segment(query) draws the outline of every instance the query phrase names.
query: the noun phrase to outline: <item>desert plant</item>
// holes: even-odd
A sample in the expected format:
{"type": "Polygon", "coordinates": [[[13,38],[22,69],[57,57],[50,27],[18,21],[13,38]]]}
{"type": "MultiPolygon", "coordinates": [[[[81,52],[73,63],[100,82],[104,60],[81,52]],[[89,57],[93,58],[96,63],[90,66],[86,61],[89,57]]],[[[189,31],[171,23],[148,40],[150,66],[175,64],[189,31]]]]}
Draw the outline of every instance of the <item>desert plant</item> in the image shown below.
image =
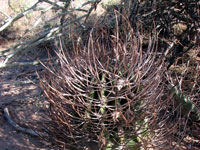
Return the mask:
{"type": "Polygon", "coordinates": [[[51,138],[50,140],[67,148],[72,149],[83,149],[92,145],[96,145],[95,149],[138,149],[141,147],[147,147],[151,140],[153,133],[149,127],[149,122],[152,118],[152,113],[155,109],[155,105],[162,90],[161,80],[162,76],[162,61],[155,57],[156,47],[156,35],[150,39],[148,47],[143,49],[142,43],[142,35],[138,32],[134,32],[126,18],[119,27],[117,20],[115,29],[111,29],[95,26],[89,34],[89,37],[86,43],[82,43],[80,39],[75,40],[73,50],[67,48],[61,40],[60,48],[57,53],[59,62],[56,67],[50,64],[45,75],[41,80],[42,86],[50,104],[50,118],[51,125],[46,129],[51,138]]]}

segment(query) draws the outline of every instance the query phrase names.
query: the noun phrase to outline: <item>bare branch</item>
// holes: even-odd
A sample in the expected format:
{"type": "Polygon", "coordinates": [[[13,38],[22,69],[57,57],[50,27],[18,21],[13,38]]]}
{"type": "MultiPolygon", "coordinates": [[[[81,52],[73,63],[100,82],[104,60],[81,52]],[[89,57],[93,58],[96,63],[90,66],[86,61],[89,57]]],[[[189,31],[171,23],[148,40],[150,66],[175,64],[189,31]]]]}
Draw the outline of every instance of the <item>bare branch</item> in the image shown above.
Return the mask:
{"type": "Polygon", "coordinates": [[[8,23],[6,23],[1,27],[0,28],[0,32],[1,32],[11,25],[12,23],[18,20],[23,17],[29,13],[34,11],[34,10],[40,2],[35,3],[32,7],[31,7],[23,12],[18,14],[14,17],[9,19],[7,22],[8,23]]]}
{"type": "Polygon", "coordinates": [[[17,130],[31,135],[34,136],[47,136],[47,134],[35,131],[31,129],[21,127],[21,126],[16,123],[11,119],[9,111],[7,107],[2,108],[3,110],[3,114],[4,116],[7,120],[9,124],[17,130]]]}

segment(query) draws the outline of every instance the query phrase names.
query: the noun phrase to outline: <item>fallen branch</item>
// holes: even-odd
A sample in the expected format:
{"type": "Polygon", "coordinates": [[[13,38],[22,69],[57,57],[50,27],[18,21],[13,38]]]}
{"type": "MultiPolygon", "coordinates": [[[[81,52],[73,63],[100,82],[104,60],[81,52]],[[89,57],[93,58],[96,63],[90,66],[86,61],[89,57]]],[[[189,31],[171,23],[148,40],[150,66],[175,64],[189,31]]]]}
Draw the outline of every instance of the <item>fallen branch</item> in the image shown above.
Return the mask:
{"type": "Polygon", "coordinates": [[[5,84],[18,85],[22,85],[34,83],[36,83],[40,80],[32,80],[34,81],[30,80],[26,80],[24,81],[6,81],[0,82],[1,85],[5,84]]]}
{"type": "MultiPolygon", "coordinates": [[[[97,4],[101,1],[97,0],[93,1],[89,1],[83,4],[84,6],[87,5],[91,4],[91,6],[87,12],[86,10],[87,13],[82,15],[82,16],[76,18],[76,16],[74,19],[73,13],[70,11],[76,11],[76,9],[73,9],[69,11],[67,9],[71,1],[66,2],[66,6],[65,3],[56,2],[55,4],[54,2],[47,0],[41,0],[36,3],[31,7],[23,12],[18,14],[14,17],[9,19],[4,25],[0,27],[0,32],[7,28],[9,26],[14,22],[29,13],[38,10],[43,10],[43,14],[40,16],[43,16],[46,11],[54,8],[58,11],[58,15],[54,17],[49,19],[49,21],[53,19],[53,20],[60,17],[64,19],[64,16],[68,15],[73,18],[73,20],[69,22],[68,21],[64,22],[64,20],[59,23],[56,25],[50,28],[44,30],[33,38],[32,39],[21,42],[7,49],[0,51],[0,55],[2,55],[3,61],[0,65],[0,68],[6,68],[8,63],[9,64],[16,60],[9,61],[18,54],[23,54],[30,50],[30,48],[31,48],[45,42],[56,38],[57,37],[62,36],[69,33],[71,31],[67,31],[61,32],[63,29],[75,23],[78,23],[79,27],[76,29],[80,28],[84,28],[84,24],[80,22],[85,18],[86,21],[92,10],[96,9],[97,4]],[[48,8],[44,9],[38,7],[38,4],[42,2],[45,2],[51,5],[48,8]],[[60,13],[58,10],[62,10],[60,15],[60,13]]],[[[39,18],[35,23],[32,28],[29,29],[25,32],[27,33],[39,24],[41,20],[41,18],[39,18]]]]}
{"type": "Polygon", "coordinates": [[[32,7],[31,7],[23,12],[18,14],[14,17],[9,19],[7,23],[6,23],[1,27],[0,28],[0,32],[4,30],[8,27],[14,22],[19,19],[23,17],[27,14],[33,11],[34,11],[34,10],[38,4],[40,2],[35,3],[32,7]]]}
{"type": "Polygon", "coordinates": [[[2,64],[0,65],[0,69],[13,67],[18,66],[22,66],[35,65],[39,65],[39,61],[35,61],[31,62],[22,62],[11,64],[2,64]]]}
{"type": "MultiPolygon", "coordinates": [[[[37,60],[28,62],[21,62],[11,63],[13,64],[9,63],[11,64],[7,63],[9,64],[4,63],[0,63],[0,69],[9,68],[14,67],[18,67],[22,66],[20,67],[27,66],[35,66],[40,64],[40,62],[46,62],[50,60],[51,59],[42,59],[44,60],[39,60],[41,61],[37,60]]],[[[52,58],[52,60],[55,60],[55,58],[52,58]]]]}
{"type": "MultiPolygon", "coordinates": [[[[58,26],[53,28],[49,30],[44,32],[36,37],[30,40],[25,41],[22,43],[16,45],[8,50],[4,50],[3,52],[0,52],[0,56],[2,54],[4,54],[4,52],[13,51],[13,52],[7,55],[5,60],[0,64],[0,68],[5,68],[9,60],[15,56],[19,53],[22,54],[30,50],[30,48],[31,48],[38,45],[42,43],[53,39],[58,36],[61,36],[67,33],[64,32],[59,35],[61,28],[63,28],[72,24],[86,17],[86,15],[84,15],[74,20],[69,23],[68,22],[62,25],[63,26],[58,26]]],[[[13,61],[9,62],[12,63],[12,62],[13,61]]]]}
{"type": "Polygon", "coordinates": [[[3,113],[4,118],[7,119],[8,123],[17,130],[31,135],[34,136],[47,136],[47,134],[45,133],[35,131],[31,129],[24,128],[20,126],[11,119],[8,108],[6,107],[1,106],[3,113]]]}

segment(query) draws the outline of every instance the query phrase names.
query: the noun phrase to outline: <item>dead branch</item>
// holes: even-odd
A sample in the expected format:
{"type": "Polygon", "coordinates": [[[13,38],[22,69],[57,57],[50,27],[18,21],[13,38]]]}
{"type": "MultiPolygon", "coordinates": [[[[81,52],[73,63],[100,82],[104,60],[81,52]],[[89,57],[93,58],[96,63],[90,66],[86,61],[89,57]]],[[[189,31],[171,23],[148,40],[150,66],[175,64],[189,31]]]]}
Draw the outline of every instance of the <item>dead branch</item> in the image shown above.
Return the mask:
{"type": "Polygon", "coordinates": [[[17,130],[31,135],[34,136],[47,136],[47,134],[40,132],[35,131],[31,129],[21,127],[21,126],[16,123],[11,119],[9,111],[7,107],[5,107],[1,106],[3,112],[3,116],[4,116],[6,120],[7,118],[8,123],[17,130]]]}
{"type": "MultiPolygon", "coordinates": [[[[43,10],[43,16],[48,10],[55,9],[56,9],[58,13],[53,17],[48,20],[54,20],[61,17],[61,22],[56,25],[54,25],[54,26],[44,30],[37,35],[33,38],[29,40],[23,41],[7,49],[1,51],[0,54],[1,56],[2,54],[3,62],[0,63],[0,68],[4,68],[9,67],[15,65],[16,64],[13,64],[7,65],[17,60],[15,59],[11,59],[13,58],[19,54],[23,54],[29,51],[29,49],[40,44],[50,40],[52,40],[58,37],[68,34],[68,33],[72,31],[65,30],[65,31],[62,30],[66,28],[73,24],[78,24],[77,30],[84,27],[83,23],[81,23],[84,18],[87,19],[92,11],[92,10],[96,8],[96,6],[99,2],[99,0],[98,0],[91,2],[89,1],[83,4],[83,6],[87,5],[91,5],[91,6],[88,11],[81,16],[76,18],[72,14],[73,11],[83,11],[78,9],[80,9],[81,8],[68,10],[68,7],[71,1],[63,2],[57,1],[59,2],[54,2],[47,0],[41,0],[36,3],[31,7],[23,12],[18,14],[14,17],[10,19],[1,27],[0,28],[0,32],[4,30],[10,26],[13,23],[27,14],[38,10],[43,10]],[[39,4],[43,2],[47,3],[51,5],[47,8],[41,8],[40,9],[39,4]],[[65,16],[69,16],[70,17],[74,19],[71,21],[64,21],[65,16]]],[[[38,19],[30,29],[27,29],[25,34],[37,26],[41,22],[41,18],[38,18],[38,19]]],[[[18,65],[22,65],[24,64],[20,64],[18,65]]]]}
{"type": "Polygon", "coordinates": [[[7,28],[14,22],[18,20],[23,17],[29,13],[34,11],[37,6],[40,2],[35,3],[34,5],[23,12],[18,14],[14,17],[9,19],[4,25],[0,27],[0,32],[1,32],[7,28]]]}

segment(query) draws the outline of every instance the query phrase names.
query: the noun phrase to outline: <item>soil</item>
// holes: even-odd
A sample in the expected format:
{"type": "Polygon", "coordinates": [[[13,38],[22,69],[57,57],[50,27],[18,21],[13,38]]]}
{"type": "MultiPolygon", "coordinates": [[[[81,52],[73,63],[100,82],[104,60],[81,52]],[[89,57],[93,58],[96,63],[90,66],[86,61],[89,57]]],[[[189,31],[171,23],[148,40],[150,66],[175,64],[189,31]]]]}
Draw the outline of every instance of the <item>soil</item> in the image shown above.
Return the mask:
{"type": "MultiPolygon", "coordinates": [[[[43,97],[36,72],[36,71],[41,72],[42,68],[41,64],[36,66],[14,67],[2,70],[0,70],[0,106],[4,105],[9,109],[11,119],[22,127],[31,128],[29,129],[37,130],[39,124],[42,120],[45,113],[45,109],[48,105],[43,97]]],[[[43,140],[38,137],[32,136],[17,130],[9,124],[7,120],[4,118],[2,110],[0,110],[0,149],[3,150],[49,150],[50,148],[43,140]]],[[[46,51],[40,48],[37,48],[25,56],[19,61],[26,62],[39,58],[41,59],[47,57],[46,51]]],[[[9,46],[9,44],[16,42],[14,41],[8,41],[0,43],[0,51],[4,49],[9,46]]]]}
{"type": "MultiPolygon", "coordinates": [[[[5,69],[0,69],[0,150],[47,150],[51,149],[41,138],[32,136],[17,130],[7,122],[9,121],[4,118],[2,107],[3,105],[7,107],[9,111],[11,119],[15,122],[22,127],[28,128],[33,130],[37,130],[42,120],[45,113],[45,109],[48,105],[43,97],[36,72],[36,71],[40,72],[42,69],[42,65],[34,65],[36,66],[13,67],[5,69]]],[[[29,23],[29,26],[33,24],[38,17],[39,14],[36,14],[36,16],[32,15],[31,20],[26,18],[22,18],[7,29],[0,33],[0,51],[4,50],[16,44],[21,38],[29,23]]],[[[34,48],[27,54],[21,57],[19,61],[22,62],[28,62],[33,60],[47,58],[47,52],[43,46],[42,47],[34,48]]],[[[8,6],[8,0],[2,0],[3,2],[1,3],[0,10],[1,11],[10,16],[15,16],[17,13],[8,6]]],[[[7,19],[5,16],[0,13],[0,27],[3,21],[7,19]]],[[[4,60],[0,54],[0,56],[0,63],[4,60]]]]}

